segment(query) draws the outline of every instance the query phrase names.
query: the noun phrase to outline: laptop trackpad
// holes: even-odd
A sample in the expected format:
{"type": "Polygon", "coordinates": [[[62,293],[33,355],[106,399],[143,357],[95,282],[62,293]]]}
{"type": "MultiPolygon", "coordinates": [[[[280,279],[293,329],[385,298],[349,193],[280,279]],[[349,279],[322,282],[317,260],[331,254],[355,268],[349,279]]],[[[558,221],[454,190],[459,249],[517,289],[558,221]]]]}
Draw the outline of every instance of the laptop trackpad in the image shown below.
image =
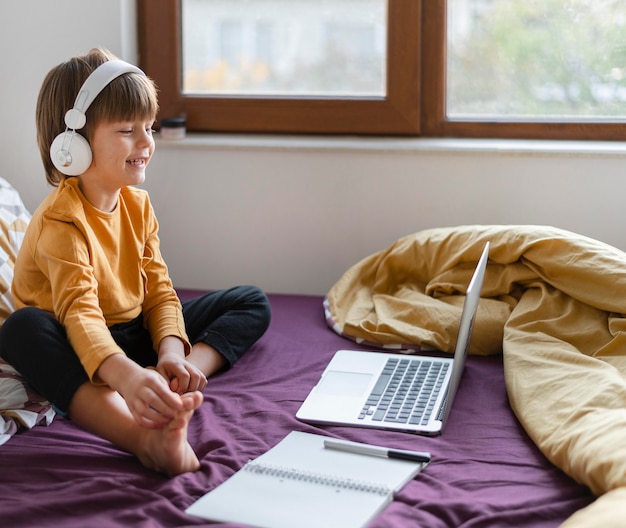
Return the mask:
{"type": "Polygon", "coordinates": [[[368,374],[346,372],[342,371],[328,371],[318,385],[316,390],[319,394],[328,395],[336,395],[357,397],[363,394],[369,386],[372,375],[368,374]]]}

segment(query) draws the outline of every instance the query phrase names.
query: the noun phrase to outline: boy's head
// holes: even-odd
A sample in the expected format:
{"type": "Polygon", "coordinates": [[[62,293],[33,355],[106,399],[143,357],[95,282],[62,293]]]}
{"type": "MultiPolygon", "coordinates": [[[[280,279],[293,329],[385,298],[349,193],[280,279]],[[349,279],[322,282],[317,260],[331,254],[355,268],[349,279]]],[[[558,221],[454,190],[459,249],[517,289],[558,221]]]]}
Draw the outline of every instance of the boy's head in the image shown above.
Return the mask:
{"type": "MultiPolygon", "coordinates": [[[[45,168],[47,181],[56,187],[65,176],[54,165],[50,155],[50,148],[54,139],[66,130],[65,115],[73,107],[76,97],[82,85],[92,72],[105,62],[117,59],[111,52],[100,49],[93,49],[87,55],[75,57],[52,69],[45,78],[38,97],[36,115],[37,135],[39,148],[45,168]]],[[[139,73],[124,73],[106,85],[85,112],[86,123],[78,132],[90,143],[94,129],[101,123],[131,120],[137,118],[155,120],[158,109],[157,91],[153,81],[139,73]]]]}

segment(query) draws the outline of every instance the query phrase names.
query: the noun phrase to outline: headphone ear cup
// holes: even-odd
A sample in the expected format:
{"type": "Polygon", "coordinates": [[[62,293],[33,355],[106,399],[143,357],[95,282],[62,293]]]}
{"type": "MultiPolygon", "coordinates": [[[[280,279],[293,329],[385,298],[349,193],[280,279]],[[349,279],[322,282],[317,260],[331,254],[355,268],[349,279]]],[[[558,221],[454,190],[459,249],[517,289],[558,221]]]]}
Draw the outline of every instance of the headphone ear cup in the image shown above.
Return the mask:
{"type": "Polygon", "coordinates": [[[68,130],[57,136],[52,143],[50,149],[50,153],[51,159],[55,167],[63,174],[70,176],[76,176],[85,172],[91,164],[92,160],[92,154],[90,146],[87,140],[81,135],[74,131],[68,130]]]}

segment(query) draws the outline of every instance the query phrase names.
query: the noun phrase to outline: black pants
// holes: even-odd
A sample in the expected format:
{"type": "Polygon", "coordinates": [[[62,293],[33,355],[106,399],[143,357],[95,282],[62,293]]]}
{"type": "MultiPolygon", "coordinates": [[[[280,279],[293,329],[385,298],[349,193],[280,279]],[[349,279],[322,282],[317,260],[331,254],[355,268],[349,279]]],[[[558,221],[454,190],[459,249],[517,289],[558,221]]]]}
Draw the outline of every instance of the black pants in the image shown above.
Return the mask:
{"type": "MultiPolygon", "coordinates": [[[[15,368],[33,387],[37,392],[49,400],[60,414],[66,414],[73,396],[78,388],[89,379],[83,367],[69,342],[64,328],[54,316],[38,308],[28,307],[16,311],[8,317],[0,330],[0,355],[15,368]]],[[[252,286],[239,286],[234,288],[212,292],[182,303],[186,330],[191,343],[204,342],[220,352],[231,367],[263,334],[269,325],[271,315],[269,301],[262,291],[252,286]]],[[[114,339],[130,358],[143,366],[156,365],[158,359],[149,334],[143,325],[143,320],[141,316],[129,322],[115,325],[109,328],[114,339]]]]}

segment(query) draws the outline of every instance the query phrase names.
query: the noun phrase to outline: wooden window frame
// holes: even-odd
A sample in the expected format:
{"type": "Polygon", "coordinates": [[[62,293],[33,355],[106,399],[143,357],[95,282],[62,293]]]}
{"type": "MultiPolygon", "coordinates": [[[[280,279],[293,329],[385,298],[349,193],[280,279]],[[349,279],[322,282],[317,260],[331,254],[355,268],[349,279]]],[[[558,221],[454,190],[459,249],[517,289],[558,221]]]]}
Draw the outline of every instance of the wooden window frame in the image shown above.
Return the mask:
{"type": "Polygon", "coordinates": [[[387,91],[385,97],[353,98],[335,98],[212,96],[182,95],[181,90],[180,45],[180,0],[137,0],[140,67],[157,82],[160,93],[161,117],[187,115],[187,130],[200,132],[387,135],[441,137],[537,139],[589,140],[626,140],[626,121],[558,121],[462,120],[448,119],[445,106],[446,0],[388,0],[387,91]]]}

